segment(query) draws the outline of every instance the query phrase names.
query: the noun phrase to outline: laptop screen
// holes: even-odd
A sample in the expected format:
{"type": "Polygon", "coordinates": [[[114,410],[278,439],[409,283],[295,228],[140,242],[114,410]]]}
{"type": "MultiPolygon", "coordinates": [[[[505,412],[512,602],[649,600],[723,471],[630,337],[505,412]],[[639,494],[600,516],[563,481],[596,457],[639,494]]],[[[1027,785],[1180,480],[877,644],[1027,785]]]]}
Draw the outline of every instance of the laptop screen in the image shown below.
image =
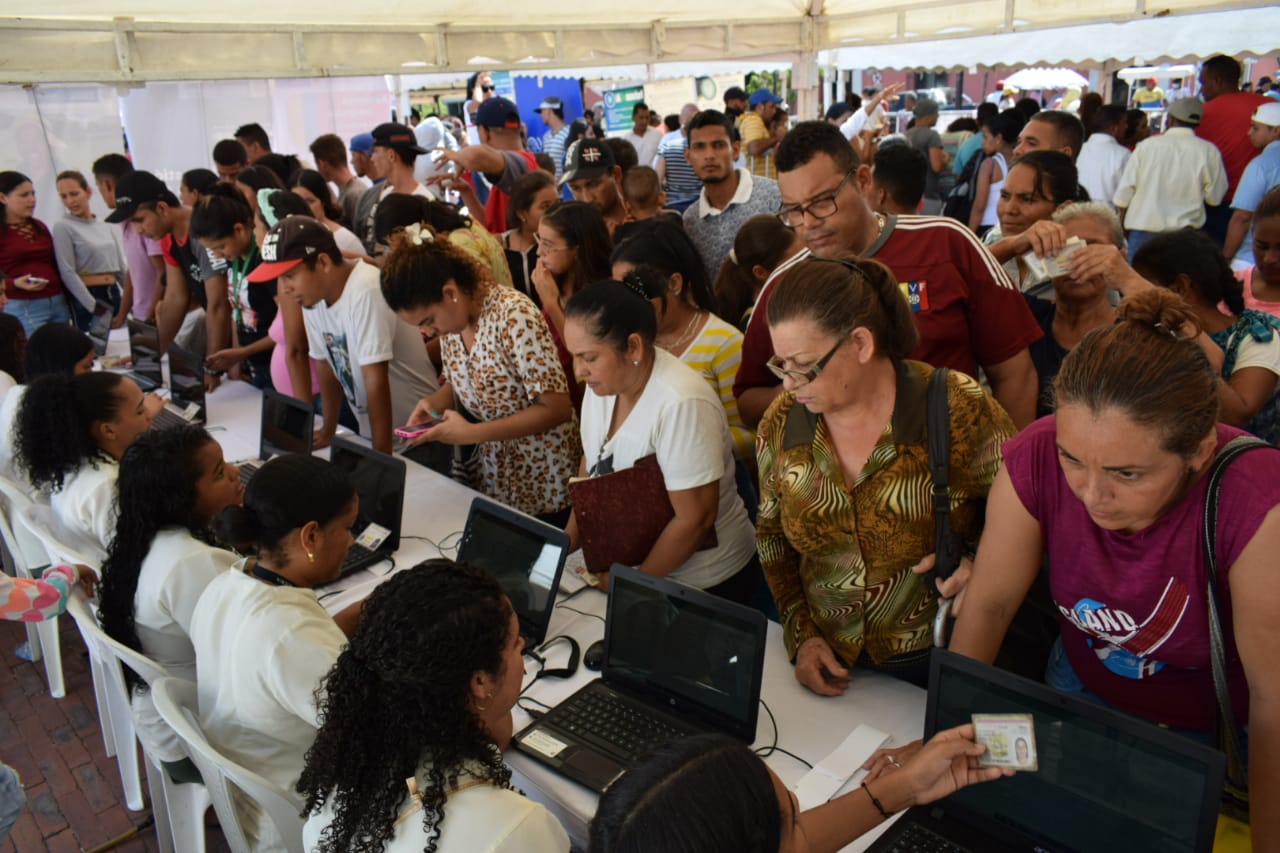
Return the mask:
{"type": "Polygon", "coordinates": [[[265,460],[281,454],[292,453],[309,454],[312,449],[315,415],[313,407],[309,404],[267,389],[263,391],[261,435],[259,458],[265,460]]]}
{"type": "Polygon", "coordinates": [[[179,408],[185,409],[193,404],[198,407],[197,417],[200,422],[206,420],[205,400],[205,376],[203,360],[199,355],[172,344],[168,349],[169,359],[171,402],[179,408]]]}
{"type": "Polygon", "coordinates": [[[478,498],[473,501],[463,537],[458,550],[458,560],[484,570],[497,580],[516,611],[522,631],[532,643],[540,644],[545,637],[561,572],[568,550],[568,537],[563,531],[489,501],[478,498]]]}
{"type": "Polygon", "coordinates": [[[128,319],[127,324],[129,333],[130,353],[133,371],[152,383],[152,388],[159,388],[163,383],[159,346],[159,337],[157,327],[134,319],[128,319]]]}
{"type": "Polygon", "coordinates": [[[749,742],[754,740],[762,671],[766,623],[762,613],[663,578],[649,576],[617,565],[611,573],[611,586],[606,636],[605,680],[620,682],[629,690],[658,695],[664,705],[703,717],[725,731],[749,742]]]}
{"type": "Polygon", "coordinates": [[[89,325],[87,333],[93,343],[96,355],[101,358],[107,354],[110,332],[114,314],[112,306],[104,301],[97,300],[94,309],[89,325]]]}
{"type": "Polygon", "coordinates": [[[387,529],[391,533],[377,550],[394,551],[399,545],[407,463],[402,460],[336,436],[331,443],[331,462],[346,472],[357,492],[359,499],[359,510],[354,532],[358,537],[371,522],[387,529]]]}
{"type": "Polygon", "coordinates": [[[1222,754],[1182,737],[1097,704],[1065,695],[949,653],[936,651],[926,734],[970,722],[972,713],[1028,713],[1034,716],[1039,770],[960,790],[943,801],[943,807],[959,806],[985,828],[1005,826],[1050,850],[1196,851],[1211,841],[1223,774],[1222,754]]]}

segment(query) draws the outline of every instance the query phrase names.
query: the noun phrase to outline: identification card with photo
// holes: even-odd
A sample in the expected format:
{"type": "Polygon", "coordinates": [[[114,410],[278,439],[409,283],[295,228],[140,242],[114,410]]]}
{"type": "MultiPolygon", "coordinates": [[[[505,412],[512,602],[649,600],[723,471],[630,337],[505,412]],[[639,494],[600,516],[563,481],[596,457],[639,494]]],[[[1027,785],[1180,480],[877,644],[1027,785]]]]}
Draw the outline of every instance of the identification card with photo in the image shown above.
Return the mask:
{"type": "Polygon", "coordinates": [[[986,767],[1006,767],[1021,771],[1038,771],[1038,763],[1033,718],[1031,714],[973,714],[972,719],[976,742],[988,747],[978,760],[979,765],[986,767]]]}

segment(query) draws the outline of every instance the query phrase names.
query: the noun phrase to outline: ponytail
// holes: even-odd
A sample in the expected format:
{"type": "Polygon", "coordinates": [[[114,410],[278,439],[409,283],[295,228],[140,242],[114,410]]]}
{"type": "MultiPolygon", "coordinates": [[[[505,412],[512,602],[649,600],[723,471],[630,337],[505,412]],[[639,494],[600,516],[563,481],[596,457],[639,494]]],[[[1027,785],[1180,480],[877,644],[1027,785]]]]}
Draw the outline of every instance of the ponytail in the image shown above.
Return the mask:
{"type": "Polygon", "coordinates": [[[240,225],[252,233],[254,212],[238,189],[225,183],[216,183],[197,202],[191,215],[190,234],[198,239],[225,239],[232,236],[236,225],[240,225]]]}
{"type": "Polygon", "coordinates": [[[761,214],[748,219],[738,232],[728,257],[721,266],[714,287],[720,316],[745,329],[744,319],[754,304],[762,284],[753,271],[757,265],[771,272],[782,263],[796,238],[795,232],[780,221],[776,216],[761,214]]]}

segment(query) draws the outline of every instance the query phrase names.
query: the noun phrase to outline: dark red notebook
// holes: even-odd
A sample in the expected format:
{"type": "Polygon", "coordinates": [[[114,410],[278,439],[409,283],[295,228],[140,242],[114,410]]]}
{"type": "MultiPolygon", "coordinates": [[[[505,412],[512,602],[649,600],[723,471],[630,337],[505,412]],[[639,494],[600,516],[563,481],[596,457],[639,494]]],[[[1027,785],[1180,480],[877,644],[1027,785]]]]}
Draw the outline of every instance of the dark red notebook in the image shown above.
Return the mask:
{"type": "MultiPolygon", "coordinates": [[[[596,573],[608,571],[615,562],[636,567],[645,560],[656,541],[675,514],[656,455],[651,454],[640,459],[630,468],[595,477],[571,480],[569,485],[585,564],[589,571],[596,573]]],[[[715,547],[717,543],[715,530],[712,526],[698,550],[715,547]]]]}

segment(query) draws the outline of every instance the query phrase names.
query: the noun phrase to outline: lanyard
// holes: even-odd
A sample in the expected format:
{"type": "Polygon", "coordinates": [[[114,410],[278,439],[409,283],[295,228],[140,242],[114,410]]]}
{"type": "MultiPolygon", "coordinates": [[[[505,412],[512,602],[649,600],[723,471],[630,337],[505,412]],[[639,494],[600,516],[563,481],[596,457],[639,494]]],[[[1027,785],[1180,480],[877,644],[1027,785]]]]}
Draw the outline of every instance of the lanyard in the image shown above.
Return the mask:
{"type": "Polygon", "coordinates": [[[256,563],[251,570],[252,575],[272,585],[279,586],[298,587],[297,584],[277,573],[256,563]]]}
{"type": "Polygon", "coordinates": [[[242,292],[247,285],[246,276],[257,264],[259,253],[256,243],[256,237],[251,236],[251,243],[249,251],[245,257],[233,260],[231,264],[232,272],[232,291],[230,298],[233,315],[233,320],[237,327],[243,327],[243,309],[241,301],[242,292]]]}

